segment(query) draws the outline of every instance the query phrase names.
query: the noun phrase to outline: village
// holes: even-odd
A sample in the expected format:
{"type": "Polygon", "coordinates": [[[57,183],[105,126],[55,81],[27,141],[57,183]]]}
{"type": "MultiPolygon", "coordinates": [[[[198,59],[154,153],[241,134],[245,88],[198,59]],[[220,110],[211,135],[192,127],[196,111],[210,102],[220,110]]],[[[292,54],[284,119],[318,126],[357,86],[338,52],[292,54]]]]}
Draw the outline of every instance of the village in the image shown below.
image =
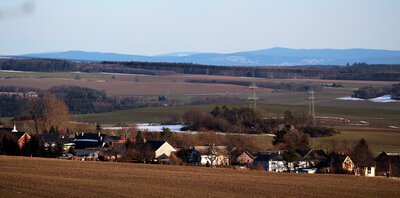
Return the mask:
{"type": "MultiPolygon", "coordinates": [[[[135,138],[125,138],[118,136],[111,136],[100,132],[94,133],[77,132],[73,135],[66,137],[53,133],[35,135],[19,131],[14,124],[14,128],[4,128],[1,124],[0,133],[0,154],[50,157],[66,160],[91,161],[144,163],[196,166],[201,166],[219,168],[247,169],[274,172],[281,172],[318,174],[351,174],[369,177],[379,176],[384,177],[400,177],[400,152],[383,152],[372,161],[358,160],[358,162],[353,160],[350,153],[334,151],[327,153],[322,150],[310,150],[303,155],[290,148],[286,150],[266,150],[255,152],[244,151],[239,153],[235,152],[236,148],[229,148],[223,145],[208,144],[202,145],[193,145],[188,147],[180,146],[174,147],[166,141],[158,140],[146,140],[139,131],[135,138]]],[[[359,144],[365,144],[365,140],[361,139],[359,144]]]]}

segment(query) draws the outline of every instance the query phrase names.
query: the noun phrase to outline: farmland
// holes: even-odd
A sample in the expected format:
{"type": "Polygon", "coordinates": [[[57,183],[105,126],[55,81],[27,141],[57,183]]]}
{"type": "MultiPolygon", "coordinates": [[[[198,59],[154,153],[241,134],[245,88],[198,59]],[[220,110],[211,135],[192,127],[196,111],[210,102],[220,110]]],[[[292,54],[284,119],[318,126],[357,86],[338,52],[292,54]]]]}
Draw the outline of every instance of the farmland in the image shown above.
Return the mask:
{"type": "Polygon", "coordinates": [[[303,174],[269,173],[262,171],[236,170],[230,169],[160,165],[92,162],[67,161],[52,159],[0,156],[0,194],[4,197],[105,197],[228,197],[313,197],[398,197],[400,193],[400,181],[383,178],[369,178],[346,175],[313,175],[303,174]]]}
{"type": "MultiPolygon", "coordinates": [[[[116,123],[139,122],[164,122],[168,121],[181,120],[184,112],[192,108],[196,108],[208,112],[217,105],[221,106],[225,105],[230,108],[248,106],[248,103],[231,103],[227,104],[213,104],[201,105],[181,106],[159,107],[153,107],[137,109],[118,111],[108,113],[94,114],[85,114],[73,116],[73,118],[79,121],[106,123],[116,123]]],[[[379,109],[379,110],[374,109],[362,108],[338,107],[322,106],[316,108],[316,115],[321,116],[344,117],[351,120],[358,121],[369,121],[371,126],[380,127],[387,127],[393,125],[398,125],[400,118],[400,110],[379,109]]],[[[304,105],[267,104],[258,104],[257,107],[263,109],[271,116],[279,116],[283,115],[284,111],[289,110],[295,114],[302,115],[308,113],[308,106],[304,105]]]]}
{"type": "MultiPolygon", "coordinates": [[[[169,75],[146,75],[103,73],[82,73],[60,72],[53,73],[43,72],[8,72],[0,71],[0,86],[20,86],[46,89],[58,85],[71,85],[87,87],[99,90],[103,90],[110,96],[143,96],[156,99],[159,95],[163,95],[170,99],[178,99],[188,102],[194,98],[206,96],[227,96],[236,97],[242,100],[247,98],[249,91],[246,86],[225,84],[197,83],[185,82],[189,79],[230,80],[251,81],[253,78],[245,77],[216,76],[187,74],[169,75]],[[76,75],[80,75],[80,79],[76,79],[76,75]]],[[[400,151],[400,146],[398,129],[390,129],[390,126],[399,127],[400,119],[400,105],[396,103],[375,103],[367,101],[345,101],[335,100],[336,98],[351,95],[355,89],[366,86],[384,86],[399,82],[383,81],[330,80],[300,79],[270,79],[254,78],[257,81],[278,83],[283,82],[308,83],[339,83],[345,87],[338,88],[324,87],[321,91],[316,93],[316,115],[349,119],[354,124],[364,121],[370,124],[366,126],[340,128],[342,134],[333,137],[313,138],[313,148],[320,148],[333,140],[340,142],[353,142],[365,137],[376,156],[381,150],[391,151],[400,151]],[[371,131],[371,127],[376,128],[371,131]]],[[[245,107],[249,104],[244,101],[240,103],[225,103],[198,105],[150,107],[94,114],[81,114],[71,115],[72,120],[85,122],[107,124],[143,122],[171,122],[182,121],[183,112],[193,108],[197,108],[207,112],[211,111],[216,105],[232,107],[245,107]]],[[[308,92],[278,92],[265,88],[259,88],[256,93],[261,99],[256,107],[266,110],[267,116],[282,116],[284,111],[288,110],[297,115],[304,115],[308,113],[308,92]]],[[[272,137],[265,136],[256,136],[256,140],[262,148],[270,148],[272,137]]],[[[343,127],[342,123],[330,124],[336,127],[343,127]]],[[[8,118],[0,118],[6,120],[8,118]]]]}

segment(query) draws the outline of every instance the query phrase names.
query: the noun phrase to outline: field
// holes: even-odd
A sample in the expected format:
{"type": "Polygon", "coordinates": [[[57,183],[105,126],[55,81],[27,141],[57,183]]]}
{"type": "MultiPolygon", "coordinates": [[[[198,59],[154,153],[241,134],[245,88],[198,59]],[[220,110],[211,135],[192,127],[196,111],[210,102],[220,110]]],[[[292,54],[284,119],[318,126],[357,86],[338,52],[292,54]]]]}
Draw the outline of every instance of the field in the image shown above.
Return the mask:
{"type": "MultiPolygon", "coordinates": [[[[230,108],[235,107],[248,107],[248,103],[230,103],[228,104],[215,104],[201,105],[181,106],[159,107],[153,107],[119,111],[107,113],[74,115],[72,118],[79,121],[103,123],[121,123],[144,122],[164,122],[168,121],[181,120],[183,113],[190,109],[195,108],[208,112],[212,110],[217,105],[221,106],[225,105],[230,108]]],[[[400,110],[383,109],[363,108],[340,107],[326,106],[316,106],[316,115],[319,116],[344,117],[353,121],[368,121],[372,127],[381,127],[398,126],[400,122],[400,110]]],[[[308,113],[308,106],[304,105],[269,104],[258,104],[256,107],[264,109],[269,116],[279,116],[283,115],[284,111],[288,110],[295,114],[303,115],[308,113]]]]}
{"type": "Polygon", "coordinates": [[[67,161],[62,160],[18,157],[0,156],[0,197],[400,197],[400,180],[381,178],[368,178],[349,175],[315,175],[303,174],[269,173],[262,171],[254,171],[213,168],[139,164],[89,162],[67,161]]]}
{"type": "MultiPolygon", "coordinates": [[[[176,98],[187,102],[194,98],[201,96],[230,96],[237,97],[243,100],[247,98],[249,91],[246,86],[222,84],[192,83],[184,82],[188,79],[232,80],[250,81],[254,78],[242,77],[200,75],[189,75],[183,74],[177,75],[155,76],[128,74],[96,73],[79,73],[81,79],[75,80],[77,73],[63,72],[54,73],[36,72],[8,72],[0,71],[0,85],[25,86],[46,89],[56,85],[73,85],[87,87],[106,91],[107,94],[114,96],[142,96],[153,98],[163,95],[169,98],[176,98]]],[[[383,150],[392,151],[400,151],[399,129],[389,129],[393,127],[400,127],[400,103],[375,103],[367,101],[345,101],[335,100],[336,98],[351,95],[354,90],[366,86],[384,86],[399,82],[383,81],[328,80],[302,79],[266,79],[256,78],[257,81],[312,83],[337,83],[342,84],[344,88],[325,88],[320,92],[316,92],[316,116],[336,117],[350,119],[354,125],[364,120],[370,125],[357,127],[347,126],[341,129],[342,134],[334,137],[318,138],[313,138],[313,147],[318,148],[333,141],[344,142],[354,142],[364,137],[369,143],[375,155],[383,150]]],[[[192,108],[197,108],[208,112],[217,105],[225,105],[229,107],[247,107],[249,103],[244,102],[240,103],[216,104],[182,106],[152,107],[111,112],[107,113],[71,115],[72,120],[94,123],[107,124],[142,122],[156,122],[181,121],[183,113],[192,108]]],[[[260,99],[257,107],[265,110],[269,116],[281,116],[287,110],[300,115],[308,114],[309,93],[305,92],[286,92],[276,93],[269,89],[257,89],[257,94],[260,99]]],[[[264,148],[270,147],[271,137],[255,137],[257,142],[264,148]]],[[[337,123],[333,127],[343,127],[343,124],[337,123]]],[[[0,118],[5,121],[10,118],[0,118]]]]}

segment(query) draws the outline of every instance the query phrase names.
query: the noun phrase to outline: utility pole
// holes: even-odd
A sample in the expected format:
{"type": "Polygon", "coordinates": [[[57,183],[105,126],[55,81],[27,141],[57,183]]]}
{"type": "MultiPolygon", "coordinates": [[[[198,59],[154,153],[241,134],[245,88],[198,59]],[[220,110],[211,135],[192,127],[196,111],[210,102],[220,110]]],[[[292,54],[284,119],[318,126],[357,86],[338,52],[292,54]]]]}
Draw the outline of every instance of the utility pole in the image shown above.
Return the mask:
{"type": "Polygon", "coordinates": [[[311,90],[309,92],[310,96],[309,97],[309,116],[310,116],[312,120],[312,124],[314,125],[316,124],[315,115],[315,94],[313,90],[313,88],[311,85],[311,90]]]}
{"type": "Polygon", "coordinates": [[[248,100],[250,101],[250,108],[255,109],[256,109],[256,104],[258,99],[259,99],[256,94],[256,89],[258,88],[255,83],[254,80],[254,70],[253,68],[252,74],[253,80],[250,86],[249,85],[250,93],[247,99],[248,100]]]}

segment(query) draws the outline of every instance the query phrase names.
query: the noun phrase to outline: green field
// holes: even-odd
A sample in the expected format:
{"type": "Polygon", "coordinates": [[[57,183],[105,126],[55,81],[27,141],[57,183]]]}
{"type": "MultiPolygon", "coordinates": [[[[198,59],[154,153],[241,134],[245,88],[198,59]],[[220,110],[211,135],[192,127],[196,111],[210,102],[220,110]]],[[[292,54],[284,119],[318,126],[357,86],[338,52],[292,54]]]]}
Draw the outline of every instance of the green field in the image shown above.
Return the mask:
{"type": "Polygon", "coordinates": [[[268,173],[264,171],[236,170],[228,168],[215,168],[160,165],[101,162],[85,162],[23,157],[0,156],[0,197],[7,197],[322,197],[400,197],[400,180],[381,178],[369,178],[350,175],[330,175],[282,173],[268,173]]]}
{"type": "MultiPolygon", "coordinates": [[[[212,110],[217,105],[221,106],[225,104],[209,104],[207,105],[177,106],[163,107],[153,107],[119,111],[106,113],[73,115],[72,118],[78,121],[82,121],[94,123],[95,122],[104,124],[109,123],[155,122],[161,122],[182,120],[182,114],[190,109],[195,108],[208,112],[212,110]]],[[[380,127],[397,126],[400,122],[400,110],[379,109],[363,108],[335,107],[325,106],[319,106],[315,108],[317,116],[343,117],[351,120],[360,121],[365,121],[370,122],[370,127],[380,127]]],[[[279,116],[283,115],[284,111],[288,110],[295,114],[299,114],[300,115],[308,113],[308,106],[304,105],[294,105],[272,104],[258,104],[257,107],[263,109],[271,116],[279,116]]],[[[231,103],[225,105],[230,108],[235,107],[248,107],[248,103],[231,103]]]]}

